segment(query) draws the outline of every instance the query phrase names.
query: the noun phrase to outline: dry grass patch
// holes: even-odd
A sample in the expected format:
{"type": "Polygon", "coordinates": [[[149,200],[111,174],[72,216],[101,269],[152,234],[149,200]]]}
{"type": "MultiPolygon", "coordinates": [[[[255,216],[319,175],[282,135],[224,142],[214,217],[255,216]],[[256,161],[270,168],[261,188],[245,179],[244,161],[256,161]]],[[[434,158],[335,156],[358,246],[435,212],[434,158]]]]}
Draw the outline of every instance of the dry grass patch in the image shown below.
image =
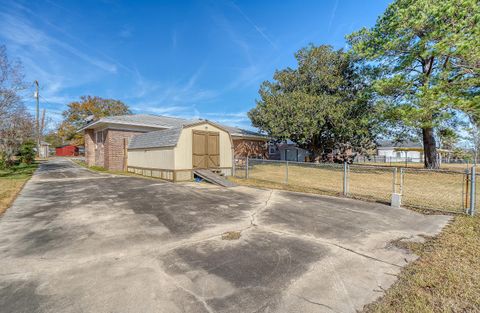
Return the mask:
{"type": "Polygon", "coordinates": [[[0,170],[0,214],[4,213],[7,208],[9,207],[23,187],[24,185],[32,175],[36,168],[37,168],[37,164],[33,164],[29,165],[21,165],[15,166],[9,169],[4,169],[0,170]]]}
{"type": "Polygon", "coordinates": [[[241,233],[238,231],[230,231],[223,234],[222,233],[221,239],[224,240],[237,240],[241,237],[241,233]]]}
{"type": "Polygon", "coordinates": [[[364,313],[383,312],[471,312],[480,312],[480,217],[457,216],[451,224],[436,238],[430,239],[424,244],[403,242],[401,247],[410,249],[421,258],[406,267],[399,276],[399,280],[386,293],[384,297],[364,308],[364,313]]]}
{"type": "MultiPolygon", "coordinates": [[[[286,179],[287,172],[285,163],[273,163],[256,164],[250,167],[248,181],[235,180],[236,183],[264,187],[332,195],[341,195],[343,191],[343,166],[335,164],[307,164],[303,165],[295,164],[289,164],[288,171],[288,185],[286,179]]],[[[404,175],[403,204],[412,207],[458,213],[464,213],[463,206],[465,198],[465,174],[460,171],[424,171],[416,169],[407,169],[404,175]]],[[[385,203],[389,203],[393,187],[394,168],[351,165],[349,175],[349,197],[360,199],[385,203]]],[[[400,171],[397,171],[397,192],[400,192],[400,171]]],[[[237,174],[242,175],[244,170],[237,170],[237,174]]],[[[480,190],[477,199],[480,205],[480,190]]]]}
{"type": "Polygon", "coordinates": [[[299,192],[320,194],[322,195],[341,196],[341,192],[331,192],[310,187],[294,185],[273,182],[265,180],[255,179],[245,179],[233,177],[228,177],[229,180],[238,184],[238,185],[242,185],[251,187],[271,189],[285,190],[290,191],[299,192]]]}

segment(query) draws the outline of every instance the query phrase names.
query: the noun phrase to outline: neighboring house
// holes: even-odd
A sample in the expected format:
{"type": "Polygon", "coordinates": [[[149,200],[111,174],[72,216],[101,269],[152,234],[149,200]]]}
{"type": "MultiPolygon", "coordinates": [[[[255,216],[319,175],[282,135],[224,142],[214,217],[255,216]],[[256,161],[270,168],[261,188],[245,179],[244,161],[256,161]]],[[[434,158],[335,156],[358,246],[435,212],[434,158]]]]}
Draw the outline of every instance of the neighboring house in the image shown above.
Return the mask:
{"type": "Polygon", "coordinates": [[[58,156],[78,156],[79,154],[79,149],[77,146],[73,145],[63,145],[65,146],[56,147],[55,150],[55,155],[58,156]]]}
{"type": "MultiPolygon", "coordinates": [[[[424,153],[423,144],[419,142],[409,141],[396,142],[390,141],[379,141],[377,147],[377,158],[380,157],[385,162],[402,162],[406,161],[411,162],[424,162],[424,153]]],[[[437,148],[439,162],[441,162],[449,157],[451,150],[437,148]]]]}
{"type": "Polygon", "coordinates": [[[282,160],[300,162],[306,162],[311,153],[308,150],[298,147],[298,145],[290,141],[285,142],[279,142],[281,143],[273,142],[269,143],[268,153],[269,159],[276,160],[282,160]]]}
{"type": "Polygon", "coordinates": [[[399,162],[407,160],[411,162],[423,162],[423,146],[421,142],[407,141],[398,142],[390,141],[379,141],[377,147],[377,156],[385,158],[386,161],[399,162]]]}
{"type": "Polygon", "coordinates": [[[209,168],[228,176],[232,174],[233,148],[231,135],[228,130],[217,124],[207,121],[199,121],[164,130],[150,132],[134,136],[128,146],[128,159],[127,170],[139,174],[161,178],[173,181],[187,181],[193,179],[193,170],[209,168]]]}
{"type": "Polygon", "coordinates": [[[230,133],[232,137],[234,148],[234,154],[236,158],[246,157],[263,158],[268,158],[268,152],[267,148],[268,144],[268,138],[265,136],[255,132],[234,127],[224,126],[230,133]]]}
{"type": "MultiPolygon", "coordinates": [[[[94,165],[103,167],[110,170],[127,170],[127,152],[130,140],[137,135],[149,132],[179,128],[199,122],[206,122],[203,120],[189,120],[171,117],[140,114],[138,115],[127,115],[106,117],[94,122],[88,124],[78,131],[84,131],[85,135],[85,156],[87,164],[90,166],[94,165]]],[[[235,155],[241,156],[249,152],[243,148],[246,146],[260,146],[262,142],[266,155],[266,146],[267,138],[260,134],[251,132],[237,128],[216,124],[230,133],[232,139],[235,155]]],[[[258,148],[256,153],[262,153],[258,148]]]]}
{"type": "Polygon", "coordinates": [[[41,158],[45,158],[49,157],[50,152],[49,154],[50,146],[51,146],[48,142],[42,141],[40,142],[39,153],[39,157],[41,158]]]}

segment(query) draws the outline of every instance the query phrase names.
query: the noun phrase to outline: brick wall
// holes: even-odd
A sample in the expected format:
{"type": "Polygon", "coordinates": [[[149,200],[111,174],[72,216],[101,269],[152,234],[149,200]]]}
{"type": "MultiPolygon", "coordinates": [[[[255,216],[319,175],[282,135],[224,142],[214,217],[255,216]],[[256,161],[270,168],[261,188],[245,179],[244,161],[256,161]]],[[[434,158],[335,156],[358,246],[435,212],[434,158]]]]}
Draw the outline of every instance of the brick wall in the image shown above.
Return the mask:
{"type": "Polygon", "coordinates": [[[104,167],[110,170],[124,171],[125,153],[125,145],[124,140],[127,139],[127,144],[132,137],[138,134],[143,133],[138,131],[131,131],[115,130],[109,129],[107,132],[105,142],[105,163],[104,167]]]}
{"type": "Polygon", "coordinates": [[[233,139],[234,153],[235,157],[262,157],[266,158],[268,154],[267,151],[267,146],[266,142],[262,140],[240,139],[233,139]]]}
{"type": "Polygon", "coordinates": [[[94,130],[92,129],[88,129],[84,131],[85,145],[85,156],[86,162],[88,166],[92,166],[95,165],[95,149],[94,134],[94,130]]]}
{"type": "Polygon", "coordinates": [[[105,155],[104,140],[105,132],[103,131],[94,131],[95,154],[95,165],[101,167],[105,167],[105,155]]]}

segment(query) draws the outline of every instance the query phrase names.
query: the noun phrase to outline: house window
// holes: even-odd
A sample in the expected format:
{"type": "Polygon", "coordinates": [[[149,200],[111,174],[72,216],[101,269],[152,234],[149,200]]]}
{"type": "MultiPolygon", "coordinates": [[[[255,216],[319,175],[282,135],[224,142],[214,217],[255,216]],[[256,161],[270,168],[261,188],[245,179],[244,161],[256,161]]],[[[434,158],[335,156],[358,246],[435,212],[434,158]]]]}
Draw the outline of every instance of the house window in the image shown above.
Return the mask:
{"type": "Polygon", "coordinates": [[[269,153],[271,154],[275,154],[276,152],[276,146],[274,145],[270,145],[269,148],[269,153]]]}
{"type": "Polygon", "coordinates": [[[104,136],[103,131],[100,131],[96,132],[96,142],[97,144],[105,142],[104,141],[104,136]]]}

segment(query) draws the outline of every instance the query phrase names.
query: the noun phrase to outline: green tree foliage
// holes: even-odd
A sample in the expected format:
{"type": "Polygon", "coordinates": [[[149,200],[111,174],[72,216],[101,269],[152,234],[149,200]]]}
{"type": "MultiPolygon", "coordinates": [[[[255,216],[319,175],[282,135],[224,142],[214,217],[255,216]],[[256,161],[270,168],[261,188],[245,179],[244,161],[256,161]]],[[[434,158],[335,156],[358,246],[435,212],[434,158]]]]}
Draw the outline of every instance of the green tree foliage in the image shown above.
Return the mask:
{"type": "Polygon", "coordinates": [[[50,131],[45,135],[44,140],[49,143],[54,147],[58,147],[63,145],[64,143],[62,139],[58,134],[58,131],[54,130],[53,130],[51,131],[50,131]]]}
{"type": "Polygon", "coordinates": [[[253,109],[248,114],[254,125],[274,138],[281,140],[290,139],[314,153],[316,159],[325,158],[334,150],[340,151],[339,156],[345,158],[347,153],[351,148],[358,149],[368,149],[374,139],[376,121],[373,108],[369,100],[365,77],[360,75],[361,71],[360,63],[349,54],[326,45],[318,46],[311,45],[300,50],[295,54],[298,64],[296,69],[289,68],[275,72],[273,81],[264,81],[259,89],[260,98],[253,109]]]}
{"type": "Polygon", "coordinates": [[[21,163],[25,164],[29,164],[33,163],[34,159],[35,159],[36,151],[35,152],[36,145],[34,141],[26,141],[20,146],[18,154],[18,158],[20,162],[21,163]]]}
{"type": "Polygon", "coordinates": [[[441,128],[437,131],[440,144],[441,145],[439,145],[442,149],[453,150],[461,137],[458,134],[454,129],[450,128],[441,128]]]}
{"type": "Polygon", "coordinates": [[[355,53],[370,60],[381,70],[381,74],[374,84],[379,103],[384,106],[385,117],[399,127],[420,130],[422,134],[425,153],[425,168],[437,168],[436,132],[455,117],[460,111],[471,116],[480,116],[479,92],[480,80],[480,8],[478,0],[398,0],[391,4],[371,29],[362,29],[347,37],[355,53]]]}
{"type": "Polygon", "coordinates": [[[97,120],[103,117],[119,115],[131,114],[131,112],[126,104],[118,100],[110,99],[105,99],[95,96],[82,96],[79,101],[72,102],[68,105],[68,109],[63,112],[64,121],[63,121],[58,130],[58,134],[64,141],[68,141],[72,144],[80,145],[84,144],[83,134],[77,132],[80,128],[84,126],[88,118],[93,118],[93,120],[97,120]]]}

